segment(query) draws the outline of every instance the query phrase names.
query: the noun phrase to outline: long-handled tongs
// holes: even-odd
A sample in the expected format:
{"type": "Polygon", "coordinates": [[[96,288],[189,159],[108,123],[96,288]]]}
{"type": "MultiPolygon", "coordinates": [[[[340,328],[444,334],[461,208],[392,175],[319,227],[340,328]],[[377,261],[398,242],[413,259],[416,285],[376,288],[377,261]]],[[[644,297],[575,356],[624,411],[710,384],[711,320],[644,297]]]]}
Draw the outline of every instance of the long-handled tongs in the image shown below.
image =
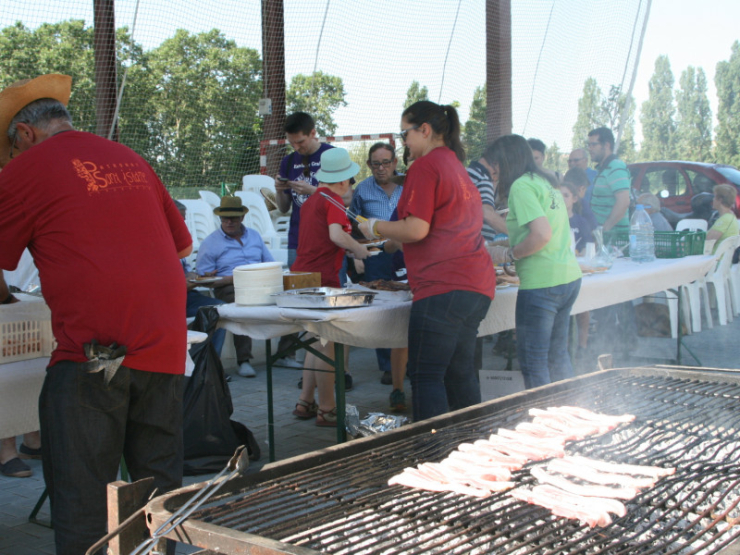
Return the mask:
{"type": "MultiPolygon", "coordinates": [[[[244,474],[249,466],[249,455],[245,446],[239,446],[224,469],[214,477],[188,501],[184,504],[147,539],[134,550],[130,555],[140,555],[150,553],[160,539],[180,525],[198,508],[211,497],[228,481],[238,474],[244,474]],[[228,472],[225,479],[217,481],[228,472]]],[[[86,555],[91,555],[95,553],[111,539],[117,535],[143,514],[145,508],[143,506],[114,530],[110,532],[87,550],[86,555]]]]}
{"type": "Polygon", "coordinates": [[[346,213],[348,217],[352,219],[358,223],[362,223],[368,221],[365,217],[357,215],[351,210],[343,205],[327,194],[321,191],[318,193],[332,204],[346,213]]]}

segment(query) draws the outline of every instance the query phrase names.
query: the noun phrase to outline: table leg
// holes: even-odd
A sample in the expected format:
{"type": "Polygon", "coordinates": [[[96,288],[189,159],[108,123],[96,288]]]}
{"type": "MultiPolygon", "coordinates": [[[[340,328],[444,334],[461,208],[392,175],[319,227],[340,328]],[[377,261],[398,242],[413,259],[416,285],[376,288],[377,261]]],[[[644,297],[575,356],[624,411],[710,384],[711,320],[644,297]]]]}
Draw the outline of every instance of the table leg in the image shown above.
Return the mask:
{"type": "Polygon", "coordinates": [[[274,423],[273,389],[272,370],[272,364],[273,360],[271,348],[271,339],[267,339],[265,344],[266,352],[266,376],[268,403],[268,416],[267,423],[269,459],[270,463],[275,461],[274,423]]]}
{"type": "Polygon", "coordinates": [[[339,343],[335,342],[334,346],[335,356],[334,364],[335,370],[335,384],[337,408],[337,443],[342,443],[346,441],[346,432],[345,423],[346,415],[345,392],[345,379],[344,356],[344,345],[339,343]]]}

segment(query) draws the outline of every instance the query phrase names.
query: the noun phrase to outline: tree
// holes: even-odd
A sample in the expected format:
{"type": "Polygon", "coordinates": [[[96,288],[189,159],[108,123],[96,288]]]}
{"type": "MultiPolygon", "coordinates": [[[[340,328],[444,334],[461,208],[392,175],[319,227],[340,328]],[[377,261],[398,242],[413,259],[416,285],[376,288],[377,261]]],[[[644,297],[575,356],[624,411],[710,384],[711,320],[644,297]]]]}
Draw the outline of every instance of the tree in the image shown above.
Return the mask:
{"type": "Polygon", "coordinates": [[[404,103],[404,110],[416,102],[424,100],[429,100],[428,95],[428,88],[425,86],[421,87],[419,82],[414,80],[411,84],[408,90],[406,99],[404,103]]]}
{"type": "Polygon", "coordinates": [[[333,136],[337,127],[333,120],[332,115],[340,106],[346,106],[344,85],[340,77],[329,75],[318,71],[309,76],[298,74],[293,77],[286,91],[286,104],[288,112],[302,111],[311,114],[316,123],[317,133],[321,136],[333,136]]]}
{"type": "Polygon", "coordinates": [[[740,166],[740,41],[736,41],[732,46],[730,60],[717,63],[715,78],[718,100],[718,123],[716,136],[715,155],[717,162],[740,166]]]}
{"type": "Polygon", "coordinates": [[[586,148],[588,133],[592,130],[603,125],[601,104],[603,96],[602,92],[594,78],[590,77],[585,80],[582,97],[578,101],[578,116],[573,128],[572,149],[582,148],[586,148]]]}
{"type": "Polygon", "coordinates": [[[661,55],[656,59],[654,72],[648,84],[649,90],[648,99],[642,104],[641,117],[643,136],[640,153],[640,158],[644,160],[669,160],[675,158],[675,132],[676,126],[674,120],[675,108],[673,102],[673,93],[674,79],[667,56],[661,55]]]}
{"type": "Polygon", "coordinates": [[[215,185],[221,182],[239,182],[248,165],[242,157],[248,140],[255,141],[254,133],[260,131],[261,121],[257,116],[257,104],[262,91],[261,74],[261,61],[256,50],[239,46],[216,29],[195,35],[181,29],[149,53],[150,73],[158,88],[152,100],[155,112],[154,118],[150,123],[150,130],[156,140],[152,154],[152,164],[167,185],[215,185]]]}
{"type": "Polygon", "coordinates": [[[470,106],[469,118],[465,123],[463,129],[463,138],[466,149],[467,156],[469,161],[474,161],[479,159],[483,154],[487,145],[486,99],[486,85],[475,88],[473,99],[470,106]]]}
{"type": "Polygon", "coordinates": [[[554,141],[552,145],[546,149],[545,157],[543,165],[546,169],[556,172],[562,175],[568,170],[567,159],[560,150],[556,141],[554,141]]]}
{"type": "Polygon", "coordinates": [[[712,135],[712,116],[707,93],[707,83],[703,69],[690,66],[681,75],[679,82],[680,88],[676,93],[677,114],[676,131],[676,157],[682,160],[709,161],[711,157],[712,135]]]}

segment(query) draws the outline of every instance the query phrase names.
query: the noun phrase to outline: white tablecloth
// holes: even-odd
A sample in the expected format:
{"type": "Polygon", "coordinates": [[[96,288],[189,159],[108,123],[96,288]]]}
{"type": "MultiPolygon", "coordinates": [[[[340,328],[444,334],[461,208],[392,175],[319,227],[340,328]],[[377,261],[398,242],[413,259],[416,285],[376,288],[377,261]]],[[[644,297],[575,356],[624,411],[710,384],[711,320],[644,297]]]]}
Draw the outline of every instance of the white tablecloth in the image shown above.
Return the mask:
{"type": "MultiPolygon", "coordinates": [[[[368,307],[353,309],[323,310],[279,308],[275,306],[249,307],[226,304],[217,307],[221,318],[219,325],[237,334],[248,335],[255,339],[269,339],[305,330],[315,334],[326,340],[366,348],[407,346],[407,333],[411,303],[386,300],[381,297],[368,307]]],[[[617,260],[611,269],[603,274],[585,276],[573,313],[578,313],[624,302],[691,282],[704,276],[714,266],[713,256],[692,256],[678,259],[659,259],[651,263],[639,264],[626,259],[617,260]]],[[[515,328],[515,306],[518,287],[508,287],[497,291],[488,313],[479,328],[479,335],[483,336],[515,328]]]]}

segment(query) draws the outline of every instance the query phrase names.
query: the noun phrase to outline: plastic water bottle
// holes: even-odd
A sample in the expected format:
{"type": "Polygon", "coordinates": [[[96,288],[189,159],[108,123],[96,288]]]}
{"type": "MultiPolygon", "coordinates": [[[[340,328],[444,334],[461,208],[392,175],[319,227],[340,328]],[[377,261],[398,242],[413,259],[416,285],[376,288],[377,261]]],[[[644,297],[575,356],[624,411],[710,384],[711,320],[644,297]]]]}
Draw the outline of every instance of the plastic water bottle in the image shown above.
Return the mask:
{"type": "Polygon", "coordinates": [[[638,204],[635,211],[630,220],[630,259],[636,262],[651,262],[655,260],[654,234],[654,230],[650,216],[645,210],[643,205],[638,204]]]}

